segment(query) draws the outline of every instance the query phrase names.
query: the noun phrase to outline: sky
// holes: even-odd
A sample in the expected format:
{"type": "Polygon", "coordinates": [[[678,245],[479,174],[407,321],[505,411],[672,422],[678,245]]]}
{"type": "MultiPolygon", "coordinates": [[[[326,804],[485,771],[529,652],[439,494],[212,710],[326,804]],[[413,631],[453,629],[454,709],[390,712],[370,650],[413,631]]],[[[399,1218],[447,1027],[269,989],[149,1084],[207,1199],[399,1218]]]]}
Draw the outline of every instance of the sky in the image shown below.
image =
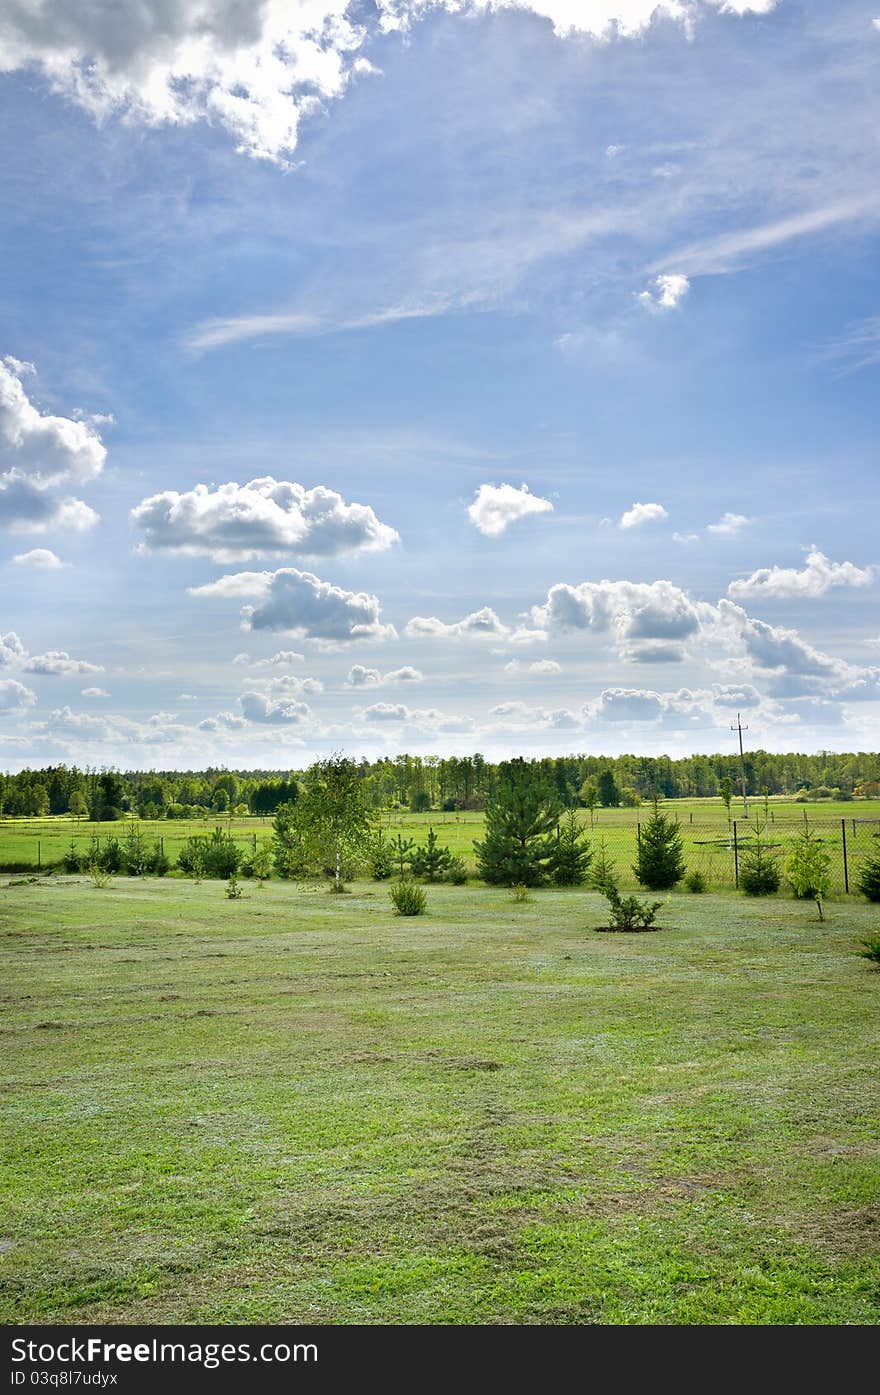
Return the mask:
{"type": "Polygon", "coordinates": [[[176,0],[1,0],[0,34],[0,769],[60,762],[133,768],[301,768],[320,755],[647,753],[734,752],[739,711],[751,745],[773,750],[877,750],[880,725],[880,529],[877,410],[880,363],[880,0],[669,0],[176,0]]]}

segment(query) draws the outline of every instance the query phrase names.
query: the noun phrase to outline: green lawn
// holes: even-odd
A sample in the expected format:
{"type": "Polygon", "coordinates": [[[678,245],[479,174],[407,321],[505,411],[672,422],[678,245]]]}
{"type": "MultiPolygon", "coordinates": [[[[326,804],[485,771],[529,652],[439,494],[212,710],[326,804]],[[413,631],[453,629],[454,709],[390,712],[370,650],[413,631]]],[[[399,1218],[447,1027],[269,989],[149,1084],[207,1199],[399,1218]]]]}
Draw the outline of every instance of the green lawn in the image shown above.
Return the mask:
{"type": "Polygon", "coordinates": [[[346,898],[275,882],[228,902],[222,884],[118,879],[101,891],[84,878],[21,884],[0,877],[4,1166],[0,1212],[0,1321],[297,1321],[327,1323],[876,1323],[880,1317],[880,1084],[875,1066],[880,974],[852,951],[859,936],[878,929],[878,907],[853,902],[833,904],[824,927],[804,903],[674,896],[655,935],[594,935],[605,903],[592,892],[539,892],[524,906],[489,888],[429,888],[429,917],[405,921],[391,916],[386,887],[361,884],[346,898]]]}

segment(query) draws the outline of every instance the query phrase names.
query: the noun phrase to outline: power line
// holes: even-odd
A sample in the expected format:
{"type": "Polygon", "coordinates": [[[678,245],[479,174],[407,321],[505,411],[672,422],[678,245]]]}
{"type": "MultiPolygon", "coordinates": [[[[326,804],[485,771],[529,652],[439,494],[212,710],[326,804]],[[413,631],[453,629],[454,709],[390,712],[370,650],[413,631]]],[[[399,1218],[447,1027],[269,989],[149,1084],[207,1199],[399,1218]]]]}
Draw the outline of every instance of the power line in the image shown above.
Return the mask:
{"type": "Polygon", "coordinates": [[[740,714],[738,711],[735,725],[731,724],[731,731],[738,732],[741,782],[743,805],[743,813],[745,818],[749,817],[746,776],[743,746],[743,731],[749,730],[748,725],[743,726],[740,719],[740,714]]]}

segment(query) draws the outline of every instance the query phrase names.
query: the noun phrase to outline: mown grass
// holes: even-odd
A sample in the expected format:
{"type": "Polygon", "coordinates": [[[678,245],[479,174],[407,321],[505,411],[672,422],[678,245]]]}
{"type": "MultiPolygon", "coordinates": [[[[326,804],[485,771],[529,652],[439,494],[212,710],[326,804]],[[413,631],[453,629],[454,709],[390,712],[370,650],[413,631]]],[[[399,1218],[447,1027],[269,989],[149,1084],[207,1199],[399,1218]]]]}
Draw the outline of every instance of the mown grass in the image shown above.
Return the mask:
{"type": "Polygon", "coordinates": [[[386,887],[359,885],[346,898],[275,882],[227,902],[222,884],[117,880],[101,891],[80,877],[17,885],[0,878],[4,1164],[0,1254],[0,1321],[299,1321],[323,1323],[875,1323],[880,1316],[880,1086],[875,1065],[880,973],[855,953],[857,940],[877,928],[877,908],[846,903],[822,926],[804,903],[673,896],[656,935],[596,935],[604,902],[592,892],[539,892],[519,906],[502,890],[430,887],[428,917],[405,921],[392,916],[386,887]]]}

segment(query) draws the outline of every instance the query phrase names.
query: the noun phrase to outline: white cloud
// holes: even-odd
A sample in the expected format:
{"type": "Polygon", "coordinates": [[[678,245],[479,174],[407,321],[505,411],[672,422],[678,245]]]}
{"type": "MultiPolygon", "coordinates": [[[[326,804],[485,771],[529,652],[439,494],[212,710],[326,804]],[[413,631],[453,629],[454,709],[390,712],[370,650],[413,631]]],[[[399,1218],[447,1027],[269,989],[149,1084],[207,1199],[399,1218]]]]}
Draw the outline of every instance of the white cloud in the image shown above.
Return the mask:
{"type": "Polygon", "coordinates": [[[548,659],[540,659],[527,664],[518,660],[512,660],[505,665],[505,672],[514,675],[523,673],[534,676],[542,676],[555,675],[562,672],[561,666],[558,662],[548,659]]]}
{"type": "Polygon", "coordinates": [[[676,531],[672,535],[672,540],[679,544],[686,545],[699,540],[699,533],[683,533],[676,531]]]}
{"type": "Polygon", "coordinates": [[[690,289],[690,282],[686,275],[678,273],[661,273],[655,277],[652,290],[647,290],[638,294],[637,298],[642,305],[654,312],[660,312],[676,308],[681,302],[690,289]]]}
{"type": "Polygon", "coordinates": [[[370,725],[403,725],[435,734],[467,733],[474,730],[476,725],[472,717],[446,714],[436,709],[423,709],[411,708],[403,704],[392,704],[381,702],[363,708],[354,708],[354,718],[370,725]]]}
{"type": "Polygon", "coordinates": [[[6,471],[0,479],[9,479],[11,471],[40,489],[63,482],[87,483],[102,472],[107,452],[90,419],[74,419],[40,412],[27,395],[22,382],[25,371],[33,371],[32,367],[8,356],[0,362],[0,464],[6,471]]]}
{"type": "Polygon", "coordinates": [[[72,658],[66,651],[49,651],[43,654],[30,656],[23,665],[23,671],[30,674],[49,676],[66,676],[76,674],[98,673],[104,670],[101,666],[82,660],[72,658]]]}
{"type": "Polygon", "coordinates": [[[407,623],[404,633],[408,638],[447,639],[477,638],[482,639],[508,639],[511,633],[510,628],[503,623],[491,607],[486,606],[477,611],[471,613],[456,622],[446,623],[435,617],[415,616],[407,623]]]}
{"type": "Polygon", "coordinates": [[[185,493],[170,490],[151,496],[131,511],[132,521],[144,534],[144,549],[172,551],[185,555],[205,555],[222,564],[282,553],[329,557],[349,552],[385,550],[399,539],[396,531],[379,520],[371,507],[359,503],[347,504],[339,493],[320,485],[310,490],[295,482],[277,481],[269,475],[240,485],[233,481],[215,488],[201,483],[185,493]]]}
{"type": "Polygon", "coordinates": [[[15,632],[0,634],[0,667],[19,663],[26,658],[26,651],[22,642],[15,632]]]}
{"type": "MultiPolygon", "coordinates": [[[[114,4],[69,4],[62,0],[45,0],[41,3],[7,7],[0,22],[0,72],[40,67],[49,85],[101,122],[114,113],[149,126],[205,121],[225,128],[242,153],[287,164],[297,144],[300,121],[324,101],[340,96],[355,76],[375,70],[363,51],[372,33],[406,29],[412,22],[441,8],[451,11],[524,10],[549,20],[559,38],[581,33],[597,40],[636,36],[646,29],[657,14],[690,28],[699,10],[686,0],[537,0],[377,0],[374,15],[365,6],[352,18],[350,0],[269,0],[245,5],[239,0],[114,0],[114,4]]],[[[737,14],[769,11],[776,0],[709,0],[715,8],[737,14]]]]}
{"type": "Polygon", "coordinates": [[[14,556],[11,560],[12,564],[30,567],[39,570],[57,570],[69,565],[62,562],[54,552],[49,549],[37,548],[14,556]]]}
{"type": "Polygon", "coordinates": [[[242,612],[244,629],[281,631],[327,644],[345,643],[361,639],[383,639],[396,638],[394,627],[380,622],[380,603],[373,594],[351,592],[294,568],[282,568],[275,572],[246,572],[228,575],[213,583],[190,589],[191,594],[202,597],[244,598],[251,597],[260,602],[254,606],[245,606],[242,612]]]}
{"type": "Polygon", "coordinates": [[[554,505],[548,500],[531,494],[527,485],[523,483],[519,489],[509,484],[481,484],[477,490],[475,498],[468,508],[468,516],[481,533],[490,537],[500,537],[511,523],[530,515],[552,511],[554,505]]]}
{"type": "Polygon", "coordinates": [[[721,536],[734,536],[752,521],[747,516],[730,512],[724,512],[718,522],[707,526],[707,532],[721,536]]]}
{"type": "Polygon", "coordinates": [[[51,527],[82,531],[97,522],[97,516],[83,501],[70,497],[60,499],[46,491],[65,483],[85,484],[101,474],[108,453],[95,426],[96,419],[81,415],[68,417],[41,412],[26,393],[22,378],[35,371],[33,366],[8,356],[0,361],[0,524],[16,531],[47,532],[51,527]]]}
{"type": "Polygon", "coordinates": [[[110,697],[109,692],[99,687],[88,687],[81,690],[81,695],[88,698],[101,699],[105,699],[110,697]]]}
{"type": "Polygon", "coordinates": [[[31,689],[15,680],[0,680],[0,710],[9,712],[21,710],[36,703],[36,696],[31,689]]]}
{"type": "Polygon", "coordinates": [[[27,480],[19,477],[12,471],[5,476],[0,476],[0,527],[5,527],[14,533],[33,533],[43,535],[50,532],[86,532],[99,523],[99,515],[83,501],[71,496],[58,498],[27,480]]]}
{"type": "Polygon", "coordinates": [[[714,614],[713,608],[694,601],[683,590],[667,580],[645,583],[603,580],[599,582],[584,582],[574,586],[561,582],[551,588],[543,605],[533,608],[531,614],[533,623],[540,628],[553,632],[591,629],[599,633],[612,632],[619,656],[631,660],[652,662],[679,661],[685,658],[684,643],[699,633],[703,619],[714,614]]]}
{"type": "Polygon", "coordinates": [[[239,700],[243,714],[247,721],[261,724],[282,725],[300,725],[311,722],[313,718],[312,711],[306,703],[290,698],[273,700],[264,693],[254,692],[243,693],[239,700]]]}
{"type": "Polygon", "coordinates": [[[877,569],[871,565],[861,568],[848,561],[840,563],[831,562],[821,551],[814,548],[808,552],[805,565],[802,569],[774,567],[758,569],[745,579],[732,581],[727,592],[732,596],[765,598],[773,600],[797,598],[815,599],[824,596],[830,589],[843,586],[860,588],[870,585],[876,577],[877,569]]]}
{"type": "Polygon", "coordinates": [[[645,503],[636,502],[628,511],[624,512],[619,521],[620,528],[627,529],[642,526],[647,523],[665,520],[669,516],[665,507],[658,503],[645,503]]]}
{"type": "Polygon", "coordinates": [[[323,691],[323,684],[318,678],[309,676],[303,677],[287,674],[283,674],[264,681],[261,685],[267,693],[274,696],[297,697],[312,697],[320,695],[323,691]]]}
{"type": "Polygon", "coordinates": [[[253,659],[246,653],[240,653],[234,656],[233,663],[237,665],[246,665],[256,669],[282,667],[288,667],[296,663],[303,662],[305,655],[296,651],[284,650],[276,652],[273,656],[258,660],[253,659]]]}
{"type": "Polygon", "coordinates": [[[373,687],[394,685],[404,683],[417,683],[423,681],[424,675],[416,668],[408,666],[382,673],[377,668],[369,668],[359,664],[355,664],[350,668],[346,681],[346,686],[353,687],[373,687]]]}

